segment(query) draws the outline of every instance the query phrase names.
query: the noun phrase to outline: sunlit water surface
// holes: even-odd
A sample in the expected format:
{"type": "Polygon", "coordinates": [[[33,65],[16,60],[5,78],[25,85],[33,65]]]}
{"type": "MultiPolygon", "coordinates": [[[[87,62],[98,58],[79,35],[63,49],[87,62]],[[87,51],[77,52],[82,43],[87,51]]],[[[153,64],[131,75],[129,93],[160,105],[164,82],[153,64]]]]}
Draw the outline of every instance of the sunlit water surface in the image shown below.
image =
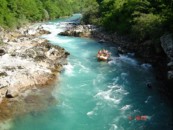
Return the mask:
{"type": "Polygon", "coordinates": [[[142,64],[134,58],[132,54],[117,56],[116,47],[109,46],[105,44],[100,44],[94,40],[81,38],[57,36],[58,33],[64,30],[65,25],[60,22],[67,22],[75,19],[81,16],[77,14],[70,18],[57,20],[47,23],[45,23],[44,28],[52,32],[50,35],[43,36],[53,44],[58,45],[65,48],[71,54],[68,58],[68,65],[64,66],[64,70],[60,76],[60,83],[56,85],[52,94],[57,99],[58,103],[57,105],[51,106],[46,111],[42,111],[35,113],[30,113],[26,115],[18,117],[11,122],[10,126],[10,130],[171,130],[171,109],[163,101],[156,88],[159,84],[155,81],[151,66],[147,64],[142,64]],[[97,62],[96,56],[97,50],[105,48],[112,52],[111,62],[97,62]],[[153,86],[152,90],[146,87],[146,82],[151,82],[153,86]],[[145,116],[145,119],[138,119],[142,116],[145,116]]]}

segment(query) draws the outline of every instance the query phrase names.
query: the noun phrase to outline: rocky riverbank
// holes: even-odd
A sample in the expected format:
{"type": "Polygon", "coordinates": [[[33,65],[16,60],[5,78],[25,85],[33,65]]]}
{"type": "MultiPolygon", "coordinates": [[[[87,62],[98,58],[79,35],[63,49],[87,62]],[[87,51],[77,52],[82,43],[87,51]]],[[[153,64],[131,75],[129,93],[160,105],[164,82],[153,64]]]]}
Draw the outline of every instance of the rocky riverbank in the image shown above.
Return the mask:
{"type": "Polygon", "coordinates": [[[160,45],[156,45],[150,40],[142,42],[134,42],[130,41],[127,37],[118,35],[117,33],[111,33],[111,34],[106,32],[101,28],[91,25],[74,25],[73,27],[69,28],[64,32],[60,33],[59,35],[65,36],[69,36],[84,37],[93,38],[97,40],[101,43],[113,43],[118,48],[118,52],[121,53],[135,52],[136,57],[139,57],[143,62],[152,64],[155,70],[156,78],[162,82],[164,83],[161,86],[160,91],[161,91],[167,95],[171,96],[173,90],[172,86],[173,82],[173,62],[172,64],[173,55],[172,57],[173,51],[173,38],[171,34],[165,35],[164,34],[161,38],[160,45]]]}
{"type": "Polygon", "coordinates": [[[62,48],[51,44],[46,40],[38,37],[44,34],[48,34],[51,33],[43,29],[42,25],[37,25],[35,26],[29,26],[13,31],[6,31],[0,28],[0,41],[1,39],[0,48],[0,116],[0,120],[7,119],[13,115],[17,113],[21,113],[30,109],[30,105],[41,108],[47,104],[40,102],[48,101],[50,103],[52,99],[50,91],[46,91],[44,96],[40,91],[44,92],[45,88],[42,90],[38,90],[38,88],[52,84],[57,80],[57,76],[62,70],[63,65],[67,64],[66,58],[70,54],[62,48]],[[39,96],[33,95],[34,93],[40,93],[42,98],[41,100],[39,96]]]}

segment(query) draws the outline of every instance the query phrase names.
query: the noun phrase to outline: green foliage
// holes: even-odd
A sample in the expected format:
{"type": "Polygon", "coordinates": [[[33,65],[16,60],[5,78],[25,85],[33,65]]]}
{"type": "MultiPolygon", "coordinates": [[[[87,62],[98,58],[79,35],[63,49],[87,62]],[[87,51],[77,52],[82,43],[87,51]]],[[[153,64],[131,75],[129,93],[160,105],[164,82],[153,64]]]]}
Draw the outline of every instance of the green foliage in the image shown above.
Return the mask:
{"type": "Polygon", "coordinates": [[[98,11],[99,4],[98,6],[97,2],[92,0],[93,1],[89,1],[85,4],[86,8],[82,10],[84,11],[82,12],[86,12],[83,14],[83,20],[85,23],[86,24],[92,23],[95,24],[99,24],[100,23],[99,18],[99,11],[98,13],[99,9],[98,11]]]}
{"type": "Polygon", "coordinates": [[[84,13],[84,17],[85,16],[83,20],[87,23],[92,23],[96,24],[101,25],[106,29],[113,32],[116,31],[120,33],[126,34],[130,35],[133,39],[141,41],[143,40],[150,39],[157,39],[166,31],[168,31],[173,32],[173,1],[171,0],[119,0],[97,0],[97,2],[98,6],[95,6],[95,2],[90,3],[90,6],[95,8],[88,8],[88,10],[84,13]]]}
{"type": "Polygon", "coordinates": [[[162,31],[162,26],[163,20],[159,15],[153,14],[141,14],[141,16],[137,17],[136,16],[133,20],[134,24],[132,26],[132,31],[133,35],[138,37],[139,38],[138,40],[150,39],[158,37],[162,31]]]}
{"type": "Polygon", "coordinates": [[[6,28],[7,27],[11,28],[15,27],[20,26],[29,22],[33,22],[46,20],[58,18],[62,16],[66,16],[70,15],[74,12],[78,12],[80,10],[81,4],[81,3],[76,0],[1,0],[0,5],[0,25],[6,28]]]}

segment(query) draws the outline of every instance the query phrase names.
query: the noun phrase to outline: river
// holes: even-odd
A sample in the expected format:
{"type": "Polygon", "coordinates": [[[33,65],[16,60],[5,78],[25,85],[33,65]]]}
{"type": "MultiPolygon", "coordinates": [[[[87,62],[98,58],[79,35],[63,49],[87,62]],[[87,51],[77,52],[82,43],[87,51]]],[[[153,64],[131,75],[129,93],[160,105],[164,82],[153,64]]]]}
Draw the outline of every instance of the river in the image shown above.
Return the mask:
{"type": "Polygon", "coordinates": [[[69,22],[81,16],[77,14],[69,18],[59,19],[45,23],[44,28],[52,32],[51,34],[43,36],[44,38],[48,39],[51,43],[65,48],[71,54],[68,58],[68,62],[60,76],[59,81],[55,86],[52,94],[58,102],[56,105],[50,105],[46,110],[33,113],[32,112],[16,118],[11,122],[9,130],[171,130],[172,120],[172,110],[164,101],[164,100],[158,92],[157,86],[159,85],[155,79],[153,73],[152,66],[148,64],[144,64],[137,60],[132,54],[122,55],[117,56],[117,48],[106,44],[101,44],[91,39],[62,36],[57,36],[57,33],[63,31],[66,27],[60,22],[69,22]],[[98,62],[96,58],[97,50],[105,48],[112,52],[111,61],[107,62],[98,62]],[[151,82],[153,87],[151,89],[146,87],[146,82],[151,82]]]}

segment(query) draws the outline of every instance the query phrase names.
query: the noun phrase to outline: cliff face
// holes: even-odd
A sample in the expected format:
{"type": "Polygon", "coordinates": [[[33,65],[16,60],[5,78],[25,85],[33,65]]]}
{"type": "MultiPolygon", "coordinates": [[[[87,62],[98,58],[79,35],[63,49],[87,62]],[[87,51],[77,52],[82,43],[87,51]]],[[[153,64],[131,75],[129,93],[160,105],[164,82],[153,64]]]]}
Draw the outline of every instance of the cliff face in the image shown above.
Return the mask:
{"type": "Polygon", "coordinates": [[[166,82],[167,84],[165,86],[168,91],[166,91],[170,94],[168,95],[172,95],[173,91],[173,35],[171,34],[167,34],[163,35],[160,39],[161,43],[161,45],[164,51],[167,56],[167,64],[166,69],[167,67],[166,71],[167,77],[166,82]]]}
{"type": "Polygon", "coordinates": [[[161,45],[164,51],[168,58],[168,65],[167,63],[168,70],[167,77],[168,75],[168,80],[173,80],[173,39],[172,34],[166,34],[168,35],[164,35],[160,38],[161,42],[161,45]]]}

